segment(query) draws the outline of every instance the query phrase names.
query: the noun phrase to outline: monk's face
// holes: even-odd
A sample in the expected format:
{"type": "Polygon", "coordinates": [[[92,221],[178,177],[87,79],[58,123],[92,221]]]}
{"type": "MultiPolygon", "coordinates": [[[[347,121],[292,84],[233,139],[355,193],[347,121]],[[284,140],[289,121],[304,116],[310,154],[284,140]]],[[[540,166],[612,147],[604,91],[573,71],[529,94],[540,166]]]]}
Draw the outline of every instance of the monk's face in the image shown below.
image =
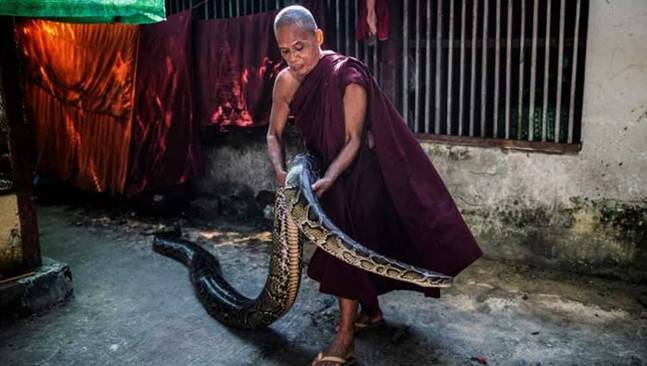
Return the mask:
{"type": "Polygon", "coordinates": [[[288,65],[291,72],[296,76],[301,78],[307,75],[317,64],[321,55],[321,51],[320,47],[323,41],[323,34],[320,29],[314,32],[295,24],[280,27],[276,30],[275,34],[281,55],[288,65]]]}

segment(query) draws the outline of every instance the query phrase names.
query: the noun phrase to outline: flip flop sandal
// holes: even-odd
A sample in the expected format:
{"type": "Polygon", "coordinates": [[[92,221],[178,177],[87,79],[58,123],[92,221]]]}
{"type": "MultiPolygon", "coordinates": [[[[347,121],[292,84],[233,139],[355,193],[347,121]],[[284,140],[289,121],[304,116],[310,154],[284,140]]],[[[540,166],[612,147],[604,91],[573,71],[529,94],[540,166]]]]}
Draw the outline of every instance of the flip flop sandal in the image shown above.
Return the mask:
{"type": "Polygon", "coordinates": [[[354,325],[356,332],[358,331],[362,331],[375,329],[383,327],[386,323],[384,319],[380,319],[380,320],[373,322],[355,322],[354,325]]]}
{"type": "Polygon", "coordinates": [[[324,362],[330,362],[337,363],[341,366],[351,366],[356,364],[356,360],[353,355],[350,355],[345,358],[338,357],[334,356],[324,356],[322,351],[317,356],[314,363],[318,364],[324,362]]]}

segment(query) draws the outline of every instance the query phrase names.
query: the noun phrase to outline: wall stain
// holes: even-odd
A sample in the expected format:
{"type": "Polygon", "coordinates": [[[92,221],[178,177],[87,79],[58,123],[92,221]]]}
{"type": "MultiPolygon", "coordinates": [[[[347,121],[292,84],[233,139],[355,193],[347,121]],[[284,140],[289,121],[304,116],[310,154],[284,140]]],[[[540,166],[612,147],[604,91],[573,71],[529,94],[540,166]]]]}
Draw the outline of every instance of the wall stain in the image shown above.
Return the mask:
{"type": "Polygon", "coordinates": [[[509,260],[569,271],[637,282],[647,281],[647,202],[623,202],[606,199],[593,200],[588,198],[574,197],[567,203],[549,207],[525,207],[518,204],[502,204],[493,209],[473,207],[461,211],[477,239],[482,245],[487,255],[493,258],[509,260]]]}

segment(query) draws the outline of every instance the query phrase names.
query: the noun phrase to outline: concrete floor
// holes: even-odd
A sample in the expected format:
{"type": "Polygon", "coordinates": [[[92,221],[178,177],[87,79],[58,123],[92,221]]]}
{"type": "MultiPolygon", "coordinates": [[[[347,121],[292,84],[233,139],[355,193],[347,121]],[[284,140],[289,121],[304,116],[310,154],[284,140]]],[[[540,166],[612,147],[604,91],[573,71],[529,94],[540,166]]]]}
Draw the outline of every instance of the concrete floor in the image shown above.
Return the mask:
{"type": "MultiPolygon", "coordinates": [[[[207,314],[195,298],[185,266],[152,252],[150,232],[162,227],[159,222],[130,215],[112,216],[99,211],[59,206],[47,206],[38,208],[43,254],[70,264],[74,280],[75,298],[63,306],[30,318],[11,321],[0,325],[0,365],[306,365],[333,336],[336,322],[336,304],[333,298],[318,293],[316,283],[305,277],[297,302],[286,316],[265,331],[247,332],[225,328],[207,314]]],[[[457,277],[455,286],[444,292],[442,299],[427,299],[415,293],[395,292],[380,298],[389,325],[384,329],[362,334],[357,338],[356,355],[362,365],[477,365],[479,357],[491,365],[647,365],[647,287],[499,263],[483,259],[457,277]]],[[[230,281],[248,295],[255,295],[263,285],[269,254],[269,233],[249,224],[216,222],[208,224],[209,230],[190,228],[185,233],[203,244],[219,257],[230,281]]]]}

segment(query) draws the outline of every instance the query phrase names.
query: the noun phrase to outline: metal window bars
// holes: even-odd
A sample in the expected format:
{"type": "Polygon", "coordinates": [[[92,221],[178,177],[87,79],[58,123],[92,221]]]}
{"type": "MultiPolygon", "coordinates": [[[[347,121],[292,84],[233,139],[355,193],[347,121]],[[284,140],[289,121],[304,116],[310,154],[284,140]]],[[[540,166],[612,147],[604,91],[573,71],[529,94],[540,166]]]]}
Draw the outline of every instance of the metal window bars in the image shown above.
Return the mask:
{"type": "Polygon", "coordinates": [[[581,136],[581,116],[583,85],[583,75],[588,7],[588,0],[404,0],[402,26],[403,37],[402,84],[403,93],[397,102],[405,119],[413,119],[414,131],[421,134],[511,140],[522,140],[531,142],[579,144],[581,136]]]}
{"type": "MultiPolygon", "coordinates": [[[[382,82],[387,66],[396,69],[394,82],[398,90],[391,97],[412,130],[421,135],[451,136],[567,144],[580,143],[585,46],[589,0],[400,0],[402,19],[391,19],[391,26],[401,28],[397,38],[371,44],[355,39],[359,0],[325,0],[334,30],[331,47],[344,54],[355,57],[365,62],[378,82],[382,82]],[[402,42],[398,46],[402,56],[385,63],[386,52],[382,52],[388,42],[402,42]]],[[[228,18],[281,8],[302,1],[284,0],[166,0],[169,14],[190,9],[201,19],[228,18]]]]}

